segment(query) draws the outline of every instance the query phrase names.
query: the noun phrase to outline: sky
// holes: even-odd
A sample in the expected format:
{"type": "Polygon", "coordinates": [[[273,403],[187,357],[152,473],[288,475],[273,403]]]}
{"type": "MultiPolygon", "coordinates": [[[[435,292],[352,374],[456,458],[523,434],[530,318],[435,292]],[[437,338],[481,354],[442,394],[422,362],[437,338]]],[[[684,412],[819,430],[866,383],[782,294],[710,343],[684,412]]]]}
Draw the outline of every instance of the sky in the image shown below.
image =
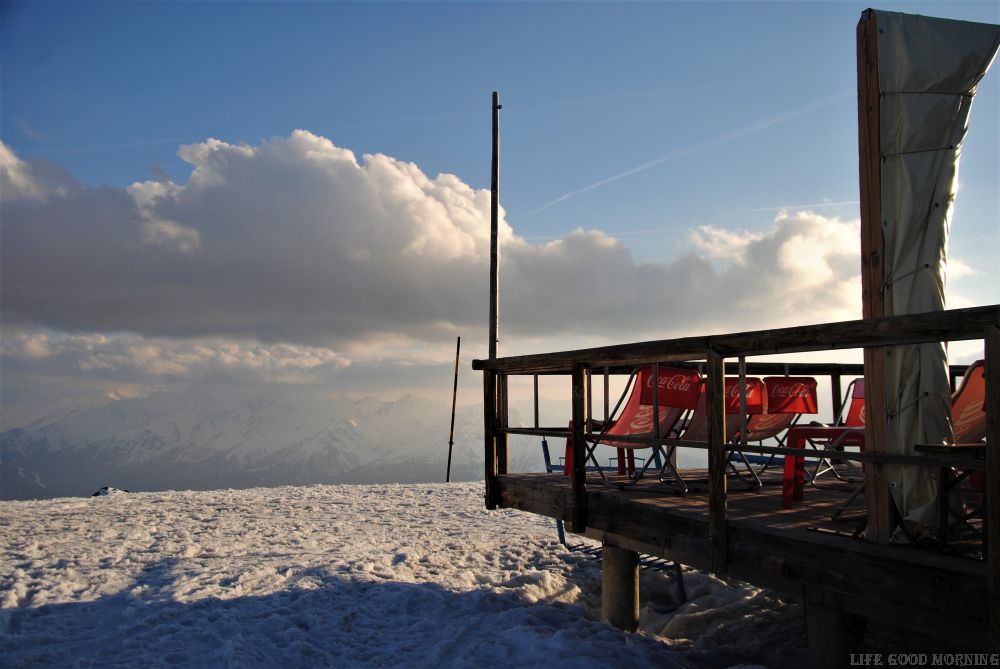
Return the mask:
{"type": "MultiPolygon", "coordinates": [[[[16,407],[115,399],[188,384],[312,384],[330,392],[396,397],[406,392],[447,397],[456,336],[463,336],[462,399],[476,401],[478,378],[466,363],[486,354],[491,91],[501,96],[501,355],[610,343],[860,318],[855,26],[866,5],[848,2],[539,3],[6,2],[0,6],[0,161],[3,172],[1,400],[8,425],[16,407]]],[[[963,152],[950,247],[948,298],[950,308],[1000,303],[1000,78],[994,66],[979,87],[963,152]]],[[[880,9],[1000,24],[997,2],[880,4],[880,9]]]]}

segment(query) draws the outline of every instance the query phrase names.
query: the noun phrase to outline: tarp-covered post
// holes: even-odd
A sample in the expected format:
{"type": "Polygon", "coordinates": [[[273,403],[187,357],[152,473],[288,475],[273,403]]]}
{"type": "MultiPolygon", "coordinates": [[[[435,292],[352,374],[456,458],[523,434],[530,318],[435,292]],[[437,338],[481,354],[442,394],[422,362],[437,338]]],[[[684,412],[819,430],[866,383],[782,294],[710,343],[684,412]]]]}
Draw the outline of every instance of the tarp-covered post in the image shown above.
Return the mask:
{"type": "MultiPolygon", "coordinates": [[[[973,97],[1000,44],[1000,26],[868,10],[861,22],[877,29],[878,150],[878,220],[867,220],[869,236],[881,234],[881,287],[865,295],[866,301],[881,300],[883,313],[865,316],[892,316],[944,310],[948,239],[956,192],[961,145],[968,128],[973,97]]],[[[945,344],[930,344],[885,349],[884,358],[884,446],[887,453],[912,454],[917,443],[943,443],[951,438],[950,391],[945,344]]],[[[935,525],[936,482],[930,469],[911,466],[885,466],[889,490],[909,530],[920,534],[935,525]]]]}

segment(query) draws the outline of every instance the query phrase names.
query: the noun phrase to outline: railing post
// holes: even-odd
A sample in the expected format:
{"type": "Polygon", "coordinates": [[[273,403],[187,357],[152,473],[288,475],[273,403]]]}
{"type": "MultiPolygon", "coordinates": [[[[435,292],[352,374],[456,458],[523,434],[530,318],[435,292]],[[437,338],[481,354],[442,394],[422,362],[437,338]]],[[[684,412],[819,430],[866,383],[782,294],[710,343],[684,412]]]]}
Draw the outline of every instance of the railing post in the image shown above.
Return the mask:
{"type": "Polygon", "coordinates": [[[706,405],[708,420],[709,514],[710,565],[713,573],[721,576],[726,574],[728,559],[727,524],[726,471],[728,455],[726,450],[725,427],[724,361],[722,356],[709,350],[707,360],[706,405]]]}
{"type": "MultiPolygon", "coordinates": [[[[500,372],[497,376],[497,427],[505,428],[509,427],[508,418],[508,375],[500,372]]],[[[503,475],[508,473],[509,450],[508,445],[508,434],[498,430],[495,438],[496,460],[496,471],[498,475],[503,475]]]]}
{"type": "Polygon", "coordinates": [[[587,445],[585,439],[587,431],[588,416],[586,414],[587,400],[586,395],[585,366],[579,363],[574,363],[572,370],[572,407],[573,429],[572,486],[571,530],[576,533],[584,533],[587,524],[586,473],[586,457],[587,445]]]}
{"type": "Polygon", "coordinates": [[[988,600],[991,630],[995,640],[1000,639],[1000,449],[1000,384],[1000,325],[990,325],[985,328],[985,366],[987,431],[986,435],[985,510],[984,528],[987,542],[988,600]]]}
{"type": "Polygon", "coordinates": [[[540,428],[539,415],[539,376],[536,372],[533,376],[533,393],[534,415],[534,428],[540,428]]]}
{"type": "Polygon", "coordinates": [[[832,413],[831,424],[836,424],[843,410],[843,401],[842,403],[843,394],[840,375],[837,373],[830,374],[831,387],[832,413]]]}
{"type": "Polygon", "coordinates": [[[497,392],[496,373],[491,370],[483,370],[484,388],[484,431],[485,451],[484,455],[485,467],[485,501],[487,509],[492,510],[497,509],[499,498],[497,483],[496,434],[497,420],[496,414],[497,400],[497,392]]]}

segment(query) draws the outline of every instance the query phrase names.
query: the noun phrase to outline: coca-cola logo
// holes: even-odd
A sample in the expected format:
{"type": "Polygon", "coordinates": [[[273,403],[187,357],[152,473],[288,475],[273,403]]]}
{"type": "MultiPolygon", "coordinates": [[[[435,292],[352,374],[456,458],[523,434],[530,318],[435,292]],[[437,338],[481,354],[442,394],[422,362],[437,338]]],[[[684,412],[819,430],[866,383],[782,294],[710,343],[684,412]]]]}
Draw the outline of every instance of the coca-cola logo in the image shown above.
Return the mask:
{"type": "MultiPolygon", "coordinates": [[[[738,385],[734,384],[731,385],[727,384],[725,391],[727,396],[731,398],[739,398],[740,394],[738,385]]],[[[758,389],[757,385],[751,385],[746,387],[746,395],[748,399],[756,397],[758,389]]]]}
{"type": "Polygon", "coordinates": [[[790,399],[801,398],[806,398],[811,396],[810,389],[805,385],[801,383],[793,384],[781,384],[772,388],[771,392],[771,396],[775,398],[786,398],[790,399]]]}
{"type": "Polygon", "coordinates": [[[753,425],[754,430],[762,431],[783,424],[788,421],[790,415],[786,414],[760,414],[757,418],[753,425]]]}
{"type": "Polygon", "coordinates": [[[654,424],[652,405],[642,405],[628,425],[628,434],[645,433],[651,432],[654,424]]]}
{"type": "MultiPolygon", "coordinates": [[[[668,390],[676,390],[684,392],[690,391],[693,385],[689,377],[679,374],[668,376],[658,376],[658,383],[659,387],[668,390]]],[[[648,376],[646,383],[646,387],[651,390],[653,386],[653,376],[648,376]]]]}
{"type": "Polygon", "coordinates": [[[980,407],[974,403],[966,405],[954,419],[953,424],[953,429],[957,439],[962,437],[973,428],[978,426],[979,422],[985,422],[985,415],[980,407]]]}

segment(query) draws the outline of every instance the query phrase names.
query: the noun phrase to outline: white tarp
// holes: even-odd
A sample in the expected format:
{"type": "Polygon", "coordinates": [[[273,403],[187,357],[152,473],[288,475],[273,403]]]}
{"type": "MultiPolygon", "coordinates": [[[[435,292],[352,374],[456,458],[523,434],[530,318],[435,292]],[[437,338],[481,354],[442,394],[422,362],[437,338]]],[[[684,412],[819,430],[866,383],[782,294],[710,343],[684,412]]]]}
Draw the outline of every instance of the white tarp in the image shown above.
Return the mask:
{"type": "MultiPolygon", "coordinates": [[[[948,236],[956,191],[961,144],[967,131],[973,96],[1000,45],[1000,26],[875,11],[878,33],[877,50],[880,99],[881,204],[885,269],[885,316],[943,310],[948,236]]],[[[913,454],[915,443],[940,443],[951,438],[950,393],[945,346],[937,344],[890,348],[886,358],[886,450],[891,453],[913,454]]],[[[936,525],[935,506],[936,489],[935,474],[930,468],[893,466],[887,468],[891,493],[909,528],[918,531],[936,525]]]]}

